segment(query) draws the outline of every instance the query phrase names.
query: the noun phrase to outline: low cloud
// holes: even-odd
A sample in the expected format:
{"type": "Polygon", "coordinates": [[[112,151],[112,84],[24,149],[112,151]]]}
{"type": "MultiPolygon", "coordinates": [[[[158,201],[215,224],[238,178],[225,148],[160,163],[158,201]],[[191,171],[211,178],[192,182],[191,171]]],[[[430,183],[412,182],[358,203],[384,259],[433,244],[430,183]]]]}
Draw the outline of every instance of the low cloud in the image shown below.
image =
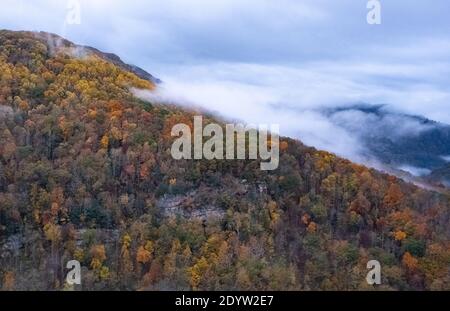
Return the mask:
{"type": "MultiPolygon", "coordinates": [[[[221,63],[190,66],[180,66],[166,67],[166,74],[161,77],[164,82],[154,94],[146,95],[147,99],[200,107],[230,120],[237,120],[249,123],[271,123],[280,124],[280,134],[301,139],[305,144],[330,151],[355,161],[367,163],[374,161],[364,146],[362,139],[375,135],[379,137],[386,136],[393,140],[398,139],[405,135],[416,135],[433,127],[433,125],[425,124],[419,119],[406,116],[402,113],[409,113],[408,107],[420,105],[421,96],[413,96],[422,92],[420,87],[414,88],[409,81],[392,86],[379,84],[373,81],[371,76],[362,76],[359,69],[351,70],[343,64],[337,64],[332,68],[326,64],[306,64],[302,66],[270,66],[242,63],[221,63]],[[349,108],[357,103],[386,104],[379,115],[364,112],[349,108]],[[345,110],[329,113],[338,107],[349,107],[345,110]]],[[[439,101],[433,101],[428,108],[439,110],[444,103],[439,101]]],[[[441,90],[432,86],[427,86],[430,94],[441,94],[441,90]]],[[[386,73],[376,70],[376,74],[395,75],[395,65],[386,73]]],[[[450,121],[449,115],[441,114],[441,121],[450,121]]],[[[366,64],[364,68],[376,68],[378,64],[366,64]]],[[[422,70],[421,66],[416,66],[415,70],[422,70]]],[[[450,98],[450,94],[445,93],[445,98],[450,98]]]]}
{"type": "Polygon", "coordinates": [[[385,107],[377,109],[377,113],[366,112],[354,109],[351,109],[334,113],[330,116],[330,120],[335,124],[346,129],[351,132],[360,137],[365,137],[388,138],[394,141],[406,137],[416,136],[426,131],[433,129],[436,125],[424,123],[421,119],[400,114],[396,114],[388,110],[388,107],[385,107]]]}
{"type": "Polygon", "coordinates": [[[400,166],[399,169],[407,172],[416,177],[425,176],[431,173],[431,170],[424,168],[420,168],[412,166],[400,166]]]}

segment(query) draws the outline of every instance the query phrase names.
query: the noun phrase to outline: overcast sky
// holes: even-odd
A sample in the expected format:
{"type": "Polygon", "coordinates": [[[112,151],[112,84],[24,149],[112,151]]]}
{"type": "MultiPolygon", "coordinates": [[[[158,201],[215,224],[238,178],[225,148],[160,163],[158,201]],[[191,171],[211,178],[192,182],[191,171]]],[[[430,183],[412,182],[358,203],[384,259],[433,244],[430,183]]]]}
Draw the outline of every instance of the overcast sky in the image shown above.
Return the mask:
{"type": "Polygon", "coordinates": [[[0,0],[0,28],[19,30],[42,30],[56,33],[76,42],[118,54],[127,62],[138,65],[165,81],[159,91],[159,96],[210,108],[228,117],[257,123],[264,122],[279,123],[284,134],[301,138],[307,143],[349,156],[356,143],[355,138],[316,112],[319,107],[351,104],[361,102],[376,104],[389,104],[392,109],[425,116],[443,122],[450,123],[450,2],[446,0],[381,0],[381,25],[369,25],[366,20],[368,0],[115,0],[79,0],[81,11],[80,25],[67,23],[68,5],[74,1],[58,0],[0,0]]]}

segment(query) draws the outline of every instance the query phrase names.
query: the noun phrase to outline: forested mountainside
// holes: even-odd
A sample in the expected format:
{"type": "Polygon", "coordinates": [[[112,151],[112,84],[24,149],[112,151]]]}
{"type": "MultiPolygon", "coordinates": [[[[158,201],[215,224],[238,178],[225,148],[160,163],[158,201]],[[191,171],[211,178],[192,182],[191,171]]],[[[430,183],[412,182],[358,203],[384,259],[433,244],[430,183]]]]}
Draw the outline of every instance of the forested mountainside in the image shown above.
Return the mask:
{"type": "Polygon", "coordinates": [[[434,170],[427,178],[432,181],[430,182],[439,183],[443,183],[446,187],[450,188],[450,164],[447,165],[441,168],[434,170]]]}
{"type": "MultiPolygon", "coordinates": [[[[192,124],[194,112],[137,99],[132,92],[133,88],[153,90],[156,86],[152,81],[142,79],[93,53],[74,54],[71,48],[61,46],[55,49],[41,36],[27,32],[0,31],[0,288],[4,290],[22,290],[73,289],[65,283],[66,263],[74,258],[82,263],[82,284],[74,289],[92,290],[116,289],[127,290],[270,290],[354,290],[359,289],[450,290],[450,204],[448,196],[424,190],[400,180],[304,145],[299,141],[283,138],[280,142],[280,167],[273,171],[261,171],[258,162],[249,160],[175,161],[169,152],[173,141],[170,132],[173,125],[180,122],[192,124]],[[367,262],[373,259],[379,260],[382,268],[382,284],[374,287],[366,283],[367,262]]],[[[215,120],[205,116],[205,123],[215,120]]]]}
{"type": "Polygon", "coordinates": [[[142,79],[147,80],[151,82],[156,84],[161,83],[161,80],[153,76],[149,73],[142,69],[136,66],[127,64],[122,61],[120,57],[114,54],[110,53],[106,53],[102,52],[95,48],[88,46],[83,46],[77,45],[57,35],[51,33],[43,32],[36,32],[32,35],[37,39],[45,41],[48,49],[49,53],[53,53],[59,50],[60,52],[63,48],[72,55],[76,57],[82,57],[88,55],[93,55],[113,64],[122,69],[133,73],[142,79]]]}

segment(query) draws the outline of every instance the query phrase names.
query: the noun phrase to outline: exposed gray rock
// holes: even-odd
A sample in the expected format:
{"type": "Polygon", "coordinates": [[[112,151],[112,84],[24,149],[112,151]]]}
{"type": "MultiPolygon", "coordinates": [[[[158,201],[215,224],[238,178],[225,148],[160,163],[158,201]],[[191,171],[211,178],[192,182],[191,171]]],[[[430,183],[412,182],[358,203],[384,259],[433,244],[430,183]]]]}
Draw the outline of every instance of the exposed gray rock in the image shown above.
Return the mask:
{"type": "Polygon", "coordinates": [[[85,240],[86,235],[90,232],[94,234],[96,239],[104,244],[108,245],[108,244],[112,245],[116,243],[120,240],[120,234],[119,230],[105,229],[77,229],[79,230],[75,230],[75,238],[76,244],[79,248],[80,247],[82,246],[85,240]]]}
{"type": "Polygon", "coordinates": [[[23,244],[23,238],[20,234],[16,234],[8,237],[0,247],[1,251],[0,258],[5,258],[9,256],[18,256],[21,248],[22,248],[23,244]]]}
{"type": "Polygon", "coordinates": [[[205,220],[211,218],[223,218],[225,215],[225,211],[222,209],[212,204],[195,204],[195,191],[184,196],[165,196],[158,201],[156,205],[161,209],[165,217],[174,217],[179,216],[190,219],[198,219],[205,220]]]}
{"type": "Polygon", "coordinates": [[[5,117],[12,116],[14,112],[12,108],[12,107],[4,105],[1,105],[0,103],[0,117],[5,117]]]}

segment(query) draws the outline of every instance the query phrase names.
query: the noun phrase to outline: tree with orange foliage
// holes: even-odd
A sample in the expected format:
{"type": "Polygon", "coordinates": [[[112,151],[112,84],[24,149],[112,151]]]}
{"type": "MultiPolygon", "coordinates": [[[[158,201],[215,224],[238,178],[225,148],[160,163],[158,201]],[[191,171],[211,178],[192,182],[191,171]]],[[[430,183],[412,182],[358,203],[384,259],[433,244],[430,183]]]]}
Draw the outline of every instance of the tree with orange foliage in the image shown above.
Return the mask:
{"type": "Polygon", "coordinates": [[[282,151],[282,152],[287,150],[289,146],[288,142],[286,141],[281,141],[280,146],[280,151],[282,151]]]}
{"type": "Polygon", "coordinates": [[[11,291],[14,289],[15,283],[15,276],[13,272],[9,271],[7,271],[4,275],[3,281],[3,285],[2,289],[6,291],[11,291]]]}
{"type": "Polygon", "coordinates": [[[417,259],[408,252],[405,252],[405,254],[403,256],[402,262],[405,267],[411,272],[416,270],[418,266],[418,259],[417,259]]]}
{"type": "Polygon", "coordinates": [[[140,246],[138,249],[136,257],[136,261],[139,263],[143,264],[147,264],[152,258],[152,254],[154,249],[153,244],[153,242],[149,241],[144,245],[146,246],[140,246]]]}
{"type": "Polygon", "coordinates": [[[92,269],[97,270],[98,270],[102,267],[103,263],[106,259],[106,253],[105,246],[103,245],[93,245],[91,249],[91,254],[92,258],[91,263],[90,265],[92,269]]]}
{"type": "Polygon", "coordinates": [[[356,199],[350,204],[350,210],[355,212],[361,215],[365,215],[366,214],[370,211],[371,205],[369,201],[366,198],[360,191],[357,195],[356,199]]]}
{"type": "Polygon", "coordinates": [[[387,207],[392,208],[397,208],[400,204],[404,196],[398,184],[394,183],[392,183],[388,189],[388,190],[384,198],[384,203],[387,207]]]}
{"type": "Polygon", "coordinates": [[[307,228],[307,232],[310,233],[315,233],[317,230],[317,224],[315,222],[311,221],[308,226],[307,228]]]}
{"type": "Polygon", "coordinates": [[[148,286],[156,282],[162,275],[162,269],[161,265],[158,261],[154,260],[153,260],[150,266],[149,272],[144,276],[143,281],[144,285],[147,286],[148,286]]]}
{"type": "Polygon", "coordinates": [[[57,187],[50,192],[51,208],[51,214],[53,218],[54,220],[62,210],[64,202],[64,191],[61,187],[57,187]]]}

